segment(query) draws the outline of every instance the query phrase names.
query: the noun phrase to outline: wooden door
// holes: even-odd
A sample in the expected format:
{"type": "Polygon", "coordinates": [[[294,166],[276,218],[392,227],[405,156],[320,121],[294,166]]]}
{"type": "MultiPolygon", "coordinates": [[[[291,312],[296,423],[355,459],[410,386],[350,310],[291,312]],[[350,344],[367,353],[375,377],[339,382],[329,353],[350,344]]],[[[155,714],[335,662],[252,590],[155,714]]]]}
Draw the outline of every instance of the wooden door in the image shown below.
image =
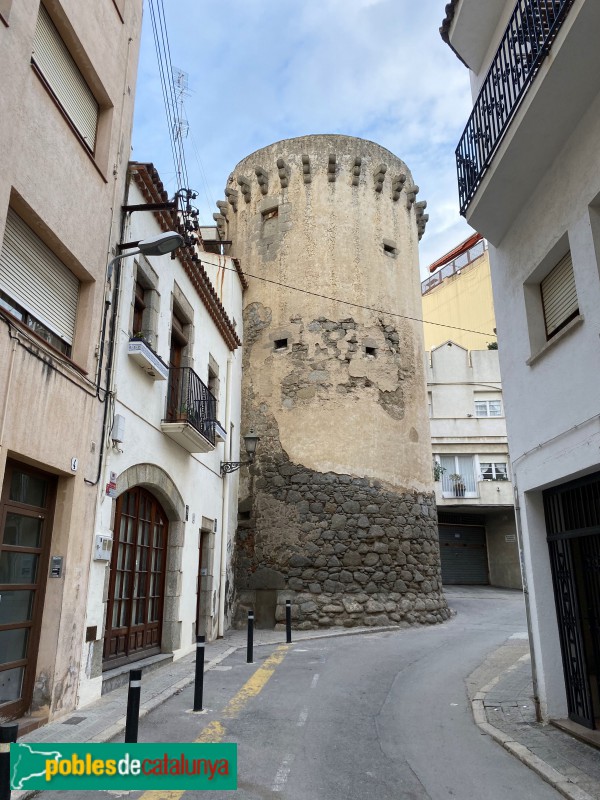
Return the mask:
{"type": "Polygon", "coordinates": [[[120,496],[117,501],[104,648],[104,670],[160,652],[167,548],[168,525],[166,515],[153,494],[137,486],[120,496]]]}
{"type": "Polygon", "coordinates": [[[56,482],[54,477],[13,462],[7,462],[0,506],[0,718],[9,719],[23,715],[31,705],[48,567],[56,482]]]}

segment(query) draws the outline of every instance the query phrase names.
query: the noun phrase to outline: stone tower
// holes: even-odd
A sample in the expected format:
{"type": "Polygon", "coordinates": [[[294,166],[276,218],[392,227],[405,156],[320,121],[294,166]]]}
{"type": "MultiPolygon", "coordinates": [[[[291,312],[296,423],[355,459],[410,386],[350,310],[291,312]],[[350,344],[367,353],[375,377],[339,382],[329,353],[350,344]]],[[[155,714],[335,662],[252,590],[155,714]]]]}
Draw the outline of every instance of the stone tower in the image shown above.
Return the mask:
{"type": "Polygon", "coordinates": [[[230,176],[215,219],[225,238],[232,241],[232,255],[241,259],[250,284],[244,300],[243,432],[252,427],[261,438],[254,466],[242,472],[236,562],[236,585],[239,610],[255,606],[258,624],[284,620],[284,599],[292,598],[295,623],[302,628],[339,625],[440,622],[449,616],[441,586],[424,369],[417,245],[426,223],[425,203],[415,202],[418,190],[405,163],[374,142],[338,135],[313,135],[282,141],[260,150],[241,161],[230,176]]]}

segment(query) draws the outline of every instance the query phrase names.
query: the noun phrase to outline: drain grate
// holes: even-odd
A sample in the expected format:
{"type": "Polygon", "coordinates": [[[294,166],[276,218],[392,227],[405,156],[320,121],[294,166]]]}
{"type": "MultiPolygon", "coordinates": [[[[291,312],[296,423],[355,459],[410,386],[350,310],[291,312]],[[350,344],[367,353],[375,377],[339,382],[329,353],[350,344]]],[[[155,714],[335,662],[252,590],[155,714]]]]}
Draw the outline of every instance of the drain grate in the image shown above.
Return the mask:
{"type": "Polygon", "coordinates": [[[77,725],[84,721],[87,718],[80,716],[74,716],[64,721],[62,724],[69,725],[77,725]]]}

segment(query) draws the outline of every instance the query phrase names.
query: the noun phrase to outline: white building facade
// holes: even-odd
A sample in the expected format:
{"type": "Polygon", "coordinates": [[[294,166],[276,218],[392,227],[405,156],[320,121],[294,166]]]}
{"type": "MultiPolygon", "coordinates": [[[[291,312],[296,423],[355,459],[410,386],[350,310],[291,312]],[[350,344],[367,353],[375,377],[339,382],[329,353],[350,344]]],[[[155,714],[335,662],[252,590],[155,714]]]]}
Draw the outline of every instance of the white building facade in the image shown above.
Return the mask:
{"type": "Polygon", "coordinates": [[[488,584],[499,587],[521,589],[521,579],[514,513],[514,504],[498,355],[498,350],[468,350],[449,340],[426,354],[427,385],[434,465],[434,471],[443,583],[448,584],[488,584]]]}
{"type": "MultiPolygon", "coordinates": [[[[83,706],[125,680],[132,663],[143,667],[183,656],[194,648],[198,633],[214,640],[229,626],[233,587],[230,571],[237,514],[237,473],[221,474],[221,461],[239,461],[242,291],[245,280],[231,258],[185,245],[171,257],[131,256],[115,267],[112,302],[117,304],[113,334],[115,349],[110,380],[115,401],[107,428],[87,610],[87,650],[80,676],[78,704],[83,706]]],[[[147,240],[165,231],[181,229],[181,215],[174,211],[152,164],[132,163],[124,216],[123,242],[147,240]],[[144,204],[152,204],[156,211],[144,210],[144,204]]]]}
{"type": "Polygon", "coordinates": [[[458,174],[462,211],[471,225],[488,238],[513,476],[517,492],[525,572],[530,609],[532,653],[541,717],[568,719],[587,728],[600,728],[600,351],[598,339],[600,325],[600,57],[596,36],[600,26],[600,5],[594,0],[509,0],[460,0],[449,4],[441,33],[471,70],[474,110],[458,147],[458,174]]]}

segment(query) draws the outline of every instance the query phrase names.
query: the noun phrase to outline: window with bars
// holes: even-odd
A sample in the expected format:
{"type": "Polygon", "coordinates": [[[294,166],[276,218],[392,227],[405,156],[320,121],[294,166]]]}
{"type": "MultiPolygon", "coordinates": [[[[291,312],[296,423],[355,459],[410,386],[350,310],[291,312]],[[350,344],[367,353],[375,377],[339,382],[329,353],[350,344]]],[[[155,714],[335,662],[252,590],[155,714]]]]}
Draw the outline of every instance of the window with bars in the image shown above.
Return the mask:
{"type": "Polygon", "coordinates": [[[546,333],[546,338],[550,339],[579,314],[579,309],[571,254],[569,251],[542,281],[540,285],[546,333]]]}
{"type": "Polygon", "coordinates": [[[487,399],[483,400],[475,400],[475,413],[476,417],[498,417],[502,416],[502,403],[500,399],[487,399]]]}
{"type": "Polygon", "coordinates": [[[99,114],[99,105],[44,6],[40,4],[32,54],[32,62],[44,83],[79,135],[88,149],[94,154],[99,114]]]}
{"type": "Polygon", "coordinates": [[[506,463],[484,462],[480,461],[481,478],[485,481],[508,481],[508,469],[506,463]]]}

